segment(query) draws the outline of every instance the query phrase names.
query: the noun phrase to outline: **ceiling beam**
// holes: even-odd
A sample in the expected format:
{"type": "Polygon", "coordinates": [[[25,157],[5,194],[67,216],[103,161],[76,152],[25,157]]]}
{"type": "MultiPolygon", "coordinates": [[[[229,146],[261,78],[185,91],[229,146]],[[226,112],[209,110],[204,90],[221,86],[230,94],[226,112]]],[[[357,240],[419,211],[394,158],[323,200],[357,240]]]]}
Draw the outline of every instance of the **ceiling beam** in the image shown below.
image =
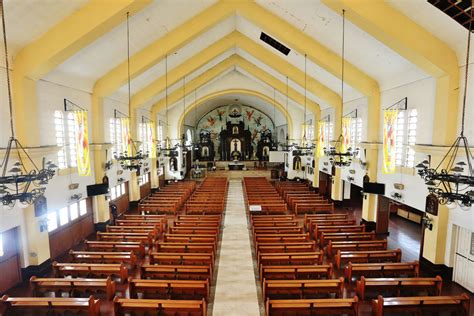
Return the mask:
{"type": "Polygon", "coordinates": [[[448,45],[406,16],[383,1],[322,0],[323,3],[339,14],[345,9],[347,18],[357,26],[432,76],[437,79],[433,139],[433,144],[445,145],[449,144],[454,140],[457,130],[457,121],[459,101],[459,70],[456,52],[448,45]]]}
{"type": "MultiPolygon", "coordinates": [[[[307,55],[309,59],[330,73],[339,78],[342,78],[341,67],[341,59],[340,55],[332,51],[320,43],[291,24],[252,1],[240,1],[238,7],[238,14],[250,21],[281,41],[290,48],[307,55]]],[[[380,92],[378,82],[367,74],[349,62],[345,60],[345,78],[346,82],[366,96],[368,100],[369,116],[370,123],[366,139],[370,142],[376,142],[379,140],[380,110],[380,92]]],[[[340,121],[336,121],[335,125],[340,124],[340,121]]]]}
{"type": "MultiPolygon", "coordinates": [[[[180,65],[176,67],[168,73],[168,85],[171,86],[180,80],[185,76],[205,65],[232,47],[237,47],[243,49],[261,62],[281,73],[302,87],[305,87],[304,78],[304,72],[282,58],[271,52],[239,32],[235,31],[225,37],[189,59],[180,65]]],[[[307,77],[307,90],[320,98],[336,109],[336,113],[340,113],[341,99],[339,95],[309,75],[307,77]]],[[[132,112],[156,95],[162,93],[165,89],[165,84],[166,80],[165,76],[161,76],[132,97],[132,112]]]]}
{"type": "Polygon", "coordinates": [[[151,0],[92,0],[69,16],[65,18],[40,37],[26,46],[14,57],[12,79],[13,95],[15,110],[15,122],[18,138],[24,141],[24,145],[33,146],[39,145],[39,133],[31,133],[31,130],[37,130],[38,126],[36,87],[35,81],[44,76],[66,60],[125,20],[127,12],[134,14],[149,4],[151,0]]]}
{"type": "MultiPolygon", "coordinates": [[[[213,80],[231,67],[240,67],[246,71],[257,79],[274,88],[281,94],[286,95],[286,84],[267,73],[256,65],[251,63],[240,56],[235,54],[211,68],[196,78],[186,83],[186,90],[191,91],[198,90],[209,82],[213,80]]],[[[184,96],[184,87],[181,86],[168,95],[168,107],[182,100],[184,96]]],[[[304,96],[293,88],[288,88],[288,97],[302,106],[304,106],[304,96]]],[[[159,112],[166,108],[166,96],[152,106],[152,112],[159,112]]],[[[307,99],[306,102],[309,110],[313,112],[319,112],[320,110],[319,104],[307,99]]]]}

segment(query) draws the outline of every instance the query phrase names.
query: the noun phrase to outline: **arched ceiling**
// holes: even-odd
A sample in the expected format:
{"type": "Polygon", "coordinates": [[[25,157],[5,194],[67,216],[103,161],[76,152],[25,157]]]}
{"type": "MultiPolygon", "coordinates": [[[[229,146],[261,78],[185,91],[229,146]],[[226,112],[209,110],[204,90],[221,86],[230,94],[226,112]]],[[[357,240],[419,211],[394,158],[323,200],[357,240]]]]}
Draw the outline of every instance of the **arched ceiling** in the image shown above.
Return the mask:
{"type": "MultiPolygon", "coordinates": [[[[378,83],[381,91],[430,76],[417,66],[348,20],[346,26],[346,61],[362,71],[378,83]]],[[[49,73],[44,79],[91,92],[98,81],[126,60],[126,24],[123,22],[77,52],[49,73]]],[[[130,17],[131,55],[138,53],[152,43],[164,37],[184,23],[204,12],[217,3],[213,0],[156,0],[130,17]]],[[[257,0],[258,5],[287,22],[334,53],[340,55],[341,46],[342,22],[341,15],[319,1],[295,0],[257,0]]],[[[45,32],[58,22],[86,4],[87,0],[30,0],[26,6],[12,0],[6,0],[7,19],[12,55],[45,32]]],[[[262,49],[283,59],[300,71],[304,71],[304,51],[293,49],[286,57],[258,39],[262,28],[237,11],[212,25],[201,34],[168,53],[168,72],[233,32],[237,32],[254,42],[262,49]]],[[[390,1],[389,5],[418,22],[429,31],[437,35],[454,49],[461,56],[464,45],[457,43],[465,37],[463,29],[454,22],[423,0],[390,1]],[[438,28],[445,28],[437,34],[438,28]]],[[[194,79],[232,55],[237,55],[249,61],[280,81],[286,82],[286,74],[267,64],[236,44],[204,65],[186,75],[186,82],[194,79]]],[[[308,78],[316,80],[336,94],[340,94],[340,79],[323,67],[308,58],[307,65],[308,78]]],[[[156,63],[136,76],[132,82],[132,94],[136,94],[165,73],[165,61],[160,57],[156,63]]],[[[127,100],[127,85],[120,85],[109,97],[123,102],[127,100]]],[[[345,89],[345,101],[362,97],[363,93],[347,83],[345,89]]],[[[307,91],[307,98],[324,108],[330,106],[320,95],[307,91]]],[[[141,106],[148,107],[164,98],[164,92],[158,92],[141,106]]],[[[304,85],[289,79],[289,86],[301,94],[305,93],[304,85]]],[[[168,93],[182,87],[182,80],[169,84],[168,93]]]]}

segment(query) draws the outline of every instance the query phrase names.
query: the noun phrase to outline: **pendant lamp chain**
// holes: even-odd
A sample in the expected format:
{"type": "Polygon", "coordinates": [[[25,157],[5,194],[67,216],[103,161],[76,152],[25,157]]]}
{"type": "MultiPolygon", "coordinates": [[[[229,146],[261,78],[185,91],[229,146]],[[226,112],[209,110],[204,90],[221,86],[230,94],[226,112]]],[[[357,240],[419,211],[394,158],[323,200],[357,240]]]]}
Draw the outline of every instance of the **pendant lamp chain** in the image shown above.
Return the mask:
{"type": "Polygon", "coordinates": [[[13,113],[12,97],[11,92],[10,70],[9,65],[8,49],[7,44],[6,25],[5,21],[4,6],[4,0],[1,0],[0,2],[2,18],[3,36],[4,47],[5,55],[6,75],[7,79],[8,99],[9,105],[10,121],[11,133],[11,137],[14,138],[15,136],[14,130],[13,113]]]}

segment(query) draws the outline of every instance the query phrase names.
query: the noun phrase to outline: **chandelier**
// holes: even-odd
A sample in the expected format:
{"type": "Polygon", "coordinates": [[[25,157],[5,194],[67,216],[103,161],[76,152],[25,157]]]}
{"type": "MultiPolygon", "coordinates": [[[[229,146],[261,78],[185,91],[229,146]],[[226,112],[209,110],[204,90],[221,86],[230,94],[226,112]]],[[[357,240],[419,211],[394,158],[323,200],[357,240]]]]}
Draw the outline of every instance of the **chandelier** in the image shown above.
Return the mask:
{"type": "Polygon", "coordinates": [[[469,148],[468,139],[464,135],[466,100],[468,81],[468,72],[470,52],[470,46],[472,27],[472,9],[471,11],[471,18],[469,26],[466,61],[465,80],[462,113],[462,122],[460,135],[452,145],[436,168],[431,168],[431,159],[425,160],[417,165],[418,173],[425,182],[431,195],[437,198],[439,203],[443,205],[454,206],[458,205],[463,209],[469,209],[472,205],[474,201],[474,171],[472,163],[474,160],[473,155],[469,148]],[[467,163],[457,158],[459,152],[464,153],[466,157],[467,163]]]}
{"type": "Polygon", "coordinates": [[[10,81],[7,42],[3,1],[0,1],[0,8],[2,16],[4,49],[5,51],[5,59],[8,95],[11,135],[8,142],[5,155],[0,166],[1,171],[0,184],[0,200],[3,205],[9,207],[13,207],[18,201],[20,207],[26,207],[32,204],[45,193],[46,187],[45,187],[55,174],[55,169],[58,167],[50,161],[46,162],[44,158],[41,168],[37,166],[28,154],[17,138],[15,138],[13,120],[13,111],[10,81]],[[15,155],[19,159],[9,166],[9,163],[13,161],[15,155]],[[33,168],[28,170],[25,161],[33,168]]]}
{"type": "MultiPolygon", "coordinates": [[[[345,167],[350,166],[354,157],[358,155],[358,149],[353,149],[350,147],[344,148],[347,140],[343,135],[344,131],[338,138],[334,145],[324,149],[325,155],[329,157],[330,163],[334,166],[341,167],[345,167]]],[[[344,87],[345,53],[345,10],[342,10],[343,23],[342,40],[341,68],[341,128],[343,128],[342,120],[343,120],[344,94],[344,87]]]]}
{"type": "MultiPolygon", "coordinates": [[[[128,134],[128,142],[132,144],[133,150],[131,150],[137,154],[134,155],[127,150],[119,154],[115,153],[115,158],[119,163],[124,170],[137,171],[138,173],[143,165],[145,159],[149,158],[149,152],[145,152],[145,153],[141,150],[137,150],[136,143],[128,134]]],[[[128,95],[129,115],[133,115],[131,107],[131,86],[130,63],[130,39],[129,16],[129,12],[127,12],[127,60],[128,82],[128,95]]]]}

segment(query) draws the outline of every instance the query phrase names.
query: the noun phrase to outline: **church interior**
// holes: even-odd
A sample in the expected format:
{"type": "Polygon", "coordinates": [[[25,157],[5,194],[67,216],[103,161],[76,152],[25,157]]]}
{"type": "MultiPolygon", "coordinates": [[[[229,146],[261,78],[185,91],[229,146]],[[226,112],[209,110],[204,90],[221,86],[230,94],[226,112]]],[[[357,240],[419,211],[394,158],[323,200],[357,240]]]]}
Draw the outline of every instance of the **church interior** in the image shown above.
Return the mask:
{"type": "Polygon", "coordinates": [[[474,316],[474,23],[473,0],[0,0],[2,39],[0,57],[0,315],[151,315],[170,316],[449,315],[474,316]]]}

